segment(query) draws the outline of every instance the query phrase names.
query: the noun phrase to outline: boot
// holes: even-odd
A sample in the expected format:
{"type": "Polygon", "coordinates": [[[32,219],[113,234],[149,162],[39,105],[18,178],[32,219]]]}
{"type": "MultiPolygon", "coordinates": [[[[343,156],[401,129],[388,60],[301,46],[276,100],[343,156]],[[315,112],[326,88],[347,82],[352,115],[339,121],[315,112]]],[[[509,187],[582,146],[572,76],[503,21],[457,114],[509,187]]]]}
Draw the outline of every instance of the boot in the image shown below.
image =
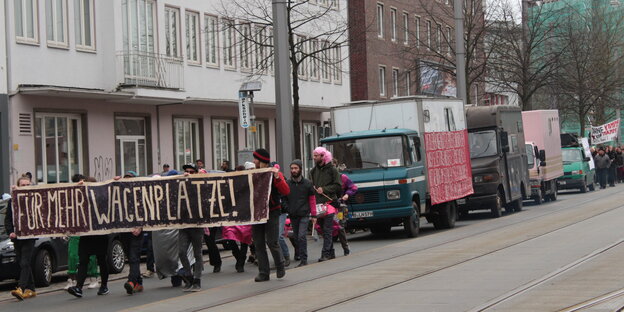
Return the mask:
{"type": "Polygon", "coordinates": [[[201,291],[201,280],[199,279],[193,279],[193,281],[192,285],[189,289],[188,291],[192,292],[196,292],[201,291]]]}
{"type": "Polygon", "coordinates": [[[307,265],[307,261],[305,260],[301,260],[301,262],[295,267],[301,267],[307,265]]]}
{"type": "Polygon", "coordinates": [[[290,265],[290,257],[288,256],[283,257],[285,258],[284,262],[284,266],[287,267],[290,265]]]}
{"type": "Polygon", "coordinates": [[[282,264],[277,266],[276,269],[276,274],[277,278],[282,278],[284,277],[286,273],[285,271],[285,267],[283,263],[282,264]]]}

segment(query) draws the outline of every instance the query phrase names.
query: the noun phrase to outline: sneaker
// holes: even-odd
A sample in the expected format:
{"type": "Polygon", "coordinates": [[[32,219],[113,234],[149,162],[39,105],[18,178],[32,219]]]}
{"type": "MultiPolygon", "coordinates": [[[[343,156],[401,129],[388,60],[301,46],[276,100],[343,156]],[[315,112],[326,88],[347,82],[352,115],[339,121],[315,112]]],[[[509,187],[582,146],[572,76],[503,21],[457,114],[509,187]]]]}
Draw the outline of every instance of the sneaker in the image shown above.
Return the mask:
{"type": "Polygon", "coordinates": [[[277,278],[283,278],[285,275],[286,274],[284,266],[282,265],[283,266],[278,266],[276,270],[276,274],[277,278]]]}
{"type": "Polygon", "coordinates": [[[303,260],[295,267],[301,267],[307,265],[307,261],[303,260]]]}
{"type": "Polygon", "coordinates": [[[269,281],[270,279],[270,277],[269,276],[265,276],[259,275],[255,277],[254,281],[256,282],[260,282],[269,281]]]}
{"type": "Polygon", "coordinates": [[[100,286],[99,291],[98,289],[97,295],[108,295],[109,293],[109,289],[105,286],[100,286]]]}
{"type": "Polygon", "coordinates": [[[135,284],[134,289],[133,288],[134,293],[141,292],[145,289],[144,288],[141,284],[135,284]]]}
{"type": "Polygon", "coordinates": [[[26,289],[23,293],[23,298],[26,299],[36,297],[36,295],[37,295],[35,291],[30,289],[26,289]]]}
{"type": "Polygon", "coordinates": [[[350,253],[350,249],[348,248],[344,250],[344,256],[348,256],[350,253]]]}
{"type": "Polygon", "coordinates": [[[76,280],[75,280],[71,278],[70,277],[67,281],[67,285],[62,289],[67,290],[71,287],[76,286],[76,280]]]}
{"type": "Polygon", "coordinates": [[[101,287],[100,286],[100,281],[99,277],[95,279],[95,280],[91,278],[90,280],[90,284],[86,287],[89,289],[93,289],[101,287]]]}
{"type": "Polygon", "coordinates": [[[132,295],[134,292],[135,284],[132,282],[129,281],[124,284],[124,287],[128,295],[132,295]]]}
{"type": "Polygon", "coordinates": [[[155,272],[150,270],[147,270],[146,272],[142,274],[142,277],[145,278],[152,278],[155,274],[155,272]]]}
{"type": "Polygon", "coordinates": [[[191,292],[197,292],[201,291],[201,280],[199,279],[194,279],[194,281],[190,289],[188,290],[191,292]]]}
{"type": "Polygon", "coordinates": [[[20,301],[24,300],[24,295],[22,289],[19,287],[18,286],[15,290],[11,291],[11,295],[12,295],[20,301]]]}
{"type": "Polygon", "coordinates": [[[193,284],[193,277],[191,276],[182,276],[182,280],[184,281],[183,291],[188,291],[191,287],[193,284]]]}
{"type": "Polygon", "coordinates": [[[330,260],[330,258],[323,256],[317,260],[319,261],[317,262],[321,262],[330,260]]]}
{"type": "Polygon", "coordinates": [[[214,273],[219,273],[221,270],[221,265],[216,265],[215,267],[214,265],[213,272],[214,273]]]}
{"type": "Polygon", "coordinates": [[[290,257],[288,256],[286,256],[284,260],[284,266],[286,267],[290,266],[290,257]]]}
{"type": "Polygon", "coordinates": [[[76,286],[75,286],[68,288],[67,291],[70,294],[76,297],[81,298],[83,297],[83,294],[82,289],[76,286]]]}
{"type": "Polygon", "coordinates": [[[244,271],[244,265],[235,264],[237,265],[235,267],[237,272],[239,273],[243,273],[244,271]]]}

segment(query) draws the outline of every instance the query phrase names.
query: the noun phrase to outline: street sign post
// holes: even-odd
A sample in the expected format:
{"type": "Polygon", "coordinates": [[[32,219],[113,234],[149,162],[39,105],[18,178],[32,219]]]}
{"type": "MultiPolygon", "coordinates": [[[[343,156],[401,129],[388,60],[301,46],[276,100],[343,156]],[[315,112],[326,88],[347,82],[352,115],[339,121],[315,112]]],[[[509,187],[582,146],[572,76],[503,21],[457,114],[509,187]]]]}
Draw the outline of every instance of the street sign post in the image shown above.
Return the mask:
{"type": "Polygon", "coordinates": [[[239,92],[239,109],[240,125],[241,127],[246,129],[250,127],[251,125],[250,102],[250,97],[248,97],[248,92],[239,92]]]}

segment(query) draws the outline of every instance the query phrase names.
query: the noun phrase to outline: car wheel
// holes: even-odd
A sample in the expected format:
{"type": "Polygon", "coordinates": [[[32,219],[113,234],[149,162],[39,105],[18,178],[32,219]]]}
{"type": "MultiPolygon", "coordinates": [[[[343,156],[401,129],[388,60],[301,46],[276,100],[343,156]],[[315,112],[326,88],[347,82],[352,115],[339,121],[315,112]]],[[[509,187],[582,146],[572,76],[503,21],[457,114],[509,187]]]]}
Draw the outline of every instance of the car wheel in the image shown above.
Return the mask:
{"type": "Polygon", "coordinates": [[[503,201],[503,196],[499,190],[496,195],[495,204],[495,206],[491,208],[491,215],[493,218],[497,218],[501,217],[502,213],[503,201]]]}
{"type": "Polygon", "coordinates": [[[413,211],[412,215],[404,220],[404,228],[406,235],[408,238],[412,238],[418,236],[420,227],[420,208],[418,203],[414,202],[412,203],[413,207],[413,211]]]}
{"type": "Polygon", "coordinates": [[[50,285],[52,277],[52,273],[53,267],[52,263],[52,258],[49,252],[45,249],[40,249],[36,256],[35,261],[33,268],[33,276],[35,283],[36,287],[46,287],[50,285]]]}
{"type": "Polygon", "coordinates": [[[587,181],[585,180],[583,180],[583,183],[580,189],[581,194],[582,193],[586,193],[588,190],[587,181]]]}
{"type": "Polygon", "coordinates": [[[111,246],[109,247],[108,260],[108,264],[110,273],[114,274],[121,273],[124,267],[125,263],[125,253],[122,245],[119,240],[115,239],[111,241],[111,246]]]}
{"type": "Polygon", "coordinates": [[[593,181],[588,187],[590,191],[595,191],[595,184],[593,181]]]}

